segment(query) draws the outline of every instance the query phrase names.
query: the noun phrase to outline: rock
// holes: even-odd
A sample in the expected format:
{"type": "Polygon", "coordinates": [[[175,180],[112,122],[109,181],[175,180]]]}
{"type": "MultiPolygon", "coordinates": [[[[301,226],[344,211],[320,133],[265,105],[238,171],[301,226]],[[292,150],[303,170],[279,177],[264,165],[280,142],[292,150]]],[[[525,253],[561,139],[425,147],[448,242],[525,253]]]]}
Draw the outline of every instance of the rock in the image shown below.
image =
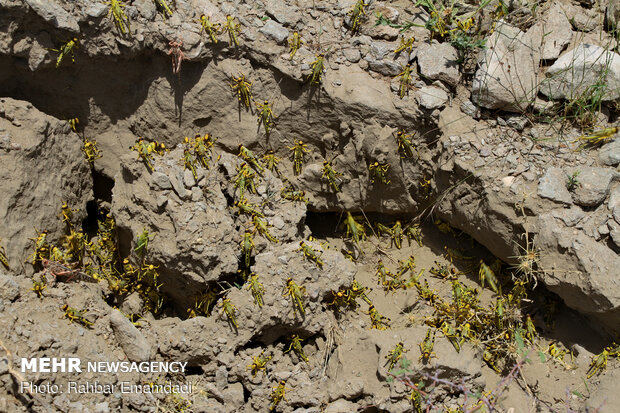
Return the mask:
{"type": "Polygon", "coordinates": [[[99,3],[92,3],[86,8],[85,13],[89,16],[93,18],[99,18],[105,16],[108,10],[108,8],[105,4],[99,3]]]}
{"type": "Polygon", "coordinates": [[[58,29],[66,30],[76,34],[81,31],[76,18],[59,5],[49,1],[39,0],[25,0],[25,3],[33,9],[38,15],[58,29]]]}
{"type": "Polygon", "coordinates": [[[602,146],[598,151],[598,155],[599,159],[604,165],[611,166],[617,166],[620,162],[620,139],[616,139],[602,146]]]}
{"type": "Polygon", "coordinates": [[[361,57],[361,54],[358,48],[346,48],[343,50],[343,54],[346,60],[352,63],[356,63],[360,61],[361,57]]]}
{"type": "Polygon", "coordinates": [[[110,325],[115,335],[117,341],[123,350],[128,359],[129,360],[134,362],[149,361],[151,356],[151,351],[150,346],[141,332],[118,310],[113,310],[110,314],[110,325]]]}
{"type": "Polygon", "coordinates": [[[300,10],[295,6],[285,2],[278,0],[267,0],[265,3],[265,10],[267,15],[270,16],[278,22],[285,26],[294,27],[301,18],[300,10]]]}
{"type": "Polygon", "coordinates": [[[487,40],[485,50],[480,59],[480,68],[476,71],[472,86],[472,102],[489,109],[501,109],[516,112],[521,112],[534,101],[538,90],[538,81],[537,76],[540,58],[540,44],[542,37],[538,30],[530,30],[526,33],[506,23],[499,22],[495,31],[487,40]]]}
{"type": "Polygon", "coordinates": [[[599,46],[582,43],[574,49],[566,52],[546,71],[546,79],[541,83],[540,92],[552,99],[575,99],[582,95],[591,87],[603,80],[606,86],[602,97],[603,101],[612,101],[620,98],[620,55],[611,51],[607,51],[599,46]]]}
{"type": "Polygon", "coordinates": [[[609,198],[608,204],[608,208],[612,213],[615,220],[620,224],[620,186],[616,186],[611,192],[609,198]]]}
{"type": "Polygon", "coordinates": [[[420,70],[420,74],[430,79],[443,81],[454,88],[460,81],[460,76],[457,50],[448,43],[440,43],[434,42],[431,44],[423,43],[417,49],[417,57],[420,70]]]}
{"type": "Polygon", "coordinates": [[[357,410],[357,405],[354,403],[343,399],[339,399],[327,405],[324,410],[324,413],[349,413],[357,410]]]}
{"type": "Polygon", "coordinates": [[[268,20],[265,24],[259,31],[264,34],[268,38],[274,40],[276,43],[281,44],[286,43],[289,35],[289,31],[280,24],[273,20],[268,20]]]}
{"type": "Polygon", "coordinates": [[[539,251],[541,269],[540,278],[550,290],[559,295],[567,305],[581,313],[594,317],[611,331],[617,331],[620,320],[620,281],[615,275],[620,265],[620,256],[603,244],[596,241],[579,230],[567,227],[550,213],[540,214],[536,226],[538,233],[533,240],[539,251]]]}
{"type": "Polygon", "coordinates": [[[620,4],[618,0],[609,0],[606,11],[606,21],[608,29],[612,29],[617,28],[620,22],[620,4]]]}
{"type": "Polygon", "coordinates": [[[572,199],[571,194],[566,187],[567,175],[562,169],[556,167],[552,167],[547,170],[544,176],[540,178],[538,188],[538,195],[541,197],[553,200],[553,201],[568,204],[572,204],[572,199]]]}
{"type": "Polygon", "coordinates": [[[4,300],[13,301],[17,299],[20,295],[19,287],[17,283],[13,279],[13,278],[1,272],[0,273],[0,298],[4,300]]]}
{"type": "Polygon", "coordinates": [[[618,382],[620,379],[620,373],[615,369],[611,369],[600,376],[598,384],[594,391],[589,396],[586,400],[585,405],[586,411],[595,411],[601,413],[612,413],[616,412],[617,407],[620,403],[620,392],[618,392],[618,382]]]}
{"type": "Polygon", "coordinates": [[[574,226],[580,222],[585,216],[585,212],[579,207],[575,206],[571,206],[570,208],[555,209],[551,211],[553,217],[562,220],[566,226],[570,227],[574,226]]]}
{"type": "Polygon", "coordinates": [[[460,106],[461,111],[465,114],[475,119],[476,119],[480,117],[480,109],[468,99],[464,99],[460,106]]]}
{"type": "Polygon", "coordinates": [[[416,91],[415,97],[418,102],[420,106],[430,110],[439,108],[443,107],[449,98],[448,94],[442,89],[434,86],[426,86],[416,91]]]}
{"type": "Polygon", "coordinates": [[[612,182],[620,180],[620,173],[616,172],[612,169],[604,168],[585,167],[576,169],[569,171],[569,176],[575,172],[579,172],[577,179],[579,184],[572,192],[572,197],[574,202],[579,205],[589,207],[593,207],[598,205],[604,201],[607,196],[612,182]]]}
{"type": "Polygon", "coordinates": [[[534,25],[539,27],[540,32],[543,36],[542,43],[541,58],[544,60],[556,59],[569,43],[572,36],[572,31],[564,10],[561,5],[556,3],[547,10],[539,21],[534,25]]]}
{"type": "Polygon", "coordinates": [[[158,171],[155,171],[151,176],[151,182],[154,187],[159,190],[172,189],[172,185],[170,180],[167,175],[158,171]]]}
{"type": "MultiPolygon", "coordinates": [[[[74,213],[74,224],[81,223],[86,216],[86,204],[92,197],[92,177],[89,165],[85,160],[81,151],[82,142],[80,137],[71,131],[68,123],[42,113],[28,103],[7,98],[0,98],[0,127],[9,138],[10,145],[19,145],[20,150],[1,151],[0,174],[1,195],[0,200],[0,236],[10,264],[15,271],[22,268],[21,263],[32,254],[32,241],[28,239],[37,236],[36,231],[48,230],[47,239],[51,242],[57,242],[65,233],[65,225],[58,217],[63,201],[78,212],[74,213]]],[[[32,269],[31,265],[26,265],[26,276],[32,269]]]]}
{"type": "Polygon", "coordinates": [[[133,4],[137,9],[140,15],[149,21],[153,20],[156,17],[157,13],[156,3],[152,1],[146,0],[138,0],[133,2],[133,4]]]}

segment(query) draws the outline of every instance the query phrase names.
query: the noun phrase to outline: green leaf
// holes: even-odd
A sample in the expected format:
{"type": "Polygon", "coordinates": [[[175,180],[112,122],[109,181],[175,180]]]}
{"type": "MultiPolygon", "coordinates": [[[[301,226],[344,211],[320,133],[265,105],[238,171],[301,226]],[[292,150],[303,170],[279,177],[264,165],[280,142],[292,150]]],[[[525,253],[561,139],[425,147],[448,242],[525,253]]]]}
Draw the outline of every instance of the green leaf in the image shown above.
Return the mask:
{"type": "Polygon", "coordinates": [[[545,354],[541,351],[539,349],[538,353],[541,363],[545,363],[546,362],[546,358],[545,354]]]}
{"type": "Polygon", "coordinates": [[[584,398],[584,397],[580,392],[576,391],[574,391],[570,392],[580,398],[584,398]]]}

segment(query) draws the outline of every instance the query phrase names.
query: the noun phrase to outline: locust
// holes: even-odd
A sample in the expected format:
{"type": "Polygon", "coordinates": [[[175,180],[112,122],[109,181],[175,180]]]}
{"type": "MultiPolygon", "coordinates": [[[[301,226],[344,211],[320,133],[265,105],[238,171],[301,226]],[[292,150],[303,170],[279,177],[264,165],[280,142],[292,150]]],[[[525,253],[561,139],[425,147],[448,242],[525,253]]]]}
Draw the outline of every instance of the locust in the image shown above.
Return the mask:
{"type": "Polygon", "coordinates": [[[299,311],[303,315],[305,315],[305,309],[303,303],[303,297],[306,293],[306,290],[304,286],[299,286],[291,279],[293,278],[288,278],[285,286],[283,292],[283,296],[290,296],[295,311],[299,311]]]}
{"type": "Polygon", "coordinates": [[[234,185],[239,191],[239,195],[240,199],[244,199],[244,195],[246,190],[252,193],[256,193],[254,179],[256,175],[246,163],[242,163],[241,165],[236,168],[237,174],[234,185]]]}
{"type": "Polygon", "coordinates": [[[0,262],[5,266],[7,270],[10,269],[9,261],[4,248],[1,244],[0,246],[0,262]]]}
{"type": "Polygon", "coordinates": [[[260,176],[264,170],[264,167],[261,166],[257,158],[252,151],[247,148],[241,144],[238,146],[239,152],[238,156],[257,170],[260,176]]]}
{"type": "Polygon", "coordinates": [[[79,120],[76,116],[75,118],[68,119],[68,122],[70,126],[72,131],[77,133],[78,131],[79,124],[79,120]]]}
{"type": "Polygon", "coordinates": [[[404,36],[400,38],[400,42],[398,47],[393,51],[397,55],[401,53],[402,51],[407,50],[411,53],[413,52],[413,48],[415,39],[414,37],[410,37],[406,41],[404,36]]]}
{"type": "Polygon", "coordinates": [[[258,232],[270,241],[275,243],[280,242],[269,232],[268,228],[270,227],[266,221],[255,215],[251,218],[255,228],[254,233],[258,232]]]}
{"type": "Polygon", "coordinates": [[[435,339],[435,332],[428,328],[425,338],[422,343],[419,344],[421,355],[419,359],[425,363],[427,363],[431,359],[434,354],[433,350],[435,339]],[[431,338],[431,332],[433,333],[431,338]]]}
{"type": "Polygon", "coordinates": [[[61,212],[60,216],[62,219],[63,223],[67,224],[68,229],[73,227],[73,213],[79,211],[78,209],[74,209],[70,208],[67,202],[63,202],[62,206],[61,207],[61,212]]]}
{"type": "Polygon", "coordinates": [[[595,356],[593,358],[587,372],[587,378],[589,379],[598,373],[600,374],[607,366],[607,361],[610,354],[610,348],[604,348],[602,352],[595,356]]]}
{"type": "Polygon", "coordinates": [[[226,316],[229,323],[236,329],[238,329],[238,324],[236,318],[237,309],[236,308],[231,302],[229,298],[225,298],[221,303],[220,306],[222,307],[222,311],[226,316]]]}
{"type": "Polygon", "coordinates": [[[255,103],[258,113],[258,117],[257,121],[259,128],[262,123],[266,134],[269,135],[270,131],[275,127],[275,118],[270,104],[268,100],[264,100],[263,104],[259,103],[255,103]]]}
{"type": "Polygon", "coordinates": [[[308,81],[313,85],[319,85],[322,81],[322,77],[325,70],[325,54],[321,53],[317,55],[311,65],[311,72],[308,77],[308,81]]]}
{"type": "Polygon", "coordinates": [[[389,323],[390,319],[381,315],[378,311],[374,306],[375,305],[370,305],[367,314],[369,314],[371,321],[371,329],[383,330],[389,327],[389,323]]]}
{"type": "Polygon", "coordinates": [[[292,201],[296,201],[303,202],[308,205],[308,200],[305,196],[305,191],[300,191],[292,189],[289,189],[283,188],[281,192],[282,199],[283,198],[292,201]]]}
{"type": "Polygon", "coordinates": [[[494,273],[490,267],[485,264],[483,260],[480,260],[479,279],[483,289],[486,281],[491,289],[496,293],[498,293],[498,284],[497,279],[494,273]]]}
{"type": "Polygon", "coordinates": [[[37,281],[33,279],[33,285],[31,289],[30,290],[34,292],[40,300],[43,298],[43,292],[46,287],[47,287],[43,281],[37,281]]]}
{"type": "Polygon", "coordinates": [[[138,156],[137,160],[141,159],[147,167],[150,172],[154,172],[153,163],[152,165],[153,158],[151,154],[153,151],[151,146],[145,142],[143,138],[139,137],[134,145],[130,149],[137,152],[138,156]]]}
{"type": "Polygon", "coordinates": [[[382,260],[380,258],[378,261],[377,270],[375,274],[378,276],[378,284],[384,285],[388,277],[393,278],[395,277],[385,266],[382,260]]]}
{"type": "Polygon", "coordinates": [[[399,269],[396,275],[396,277],[400,277],[410,270],[413,271],[415,267],[415,259],[413,255],[411,255],[407,260],[403,261],[399,261],[399,269]]]}
{"type": "Polygon", "coordinates": [[[375,162],[369,165],[369,169],[371,176],[371,183],[373,183],[377,180],[383,184],[390,184],[391,180],[387,179],[386,175],[390,167],[390,164],[384,163],[375,162]]]}
{"type": "MultiPolygon", "coordinates": [[[[229,40],[230,44],[234,44],[235,46],[239,46],[238,36],[241,32],[241,25],[236,19],[236,18],[230,15],[226,15],[226,22],[222,32],[227,32],[229,36],[229,40]]],[[[249,107],[249,102],[248,105],[249,107]]]]}
{"type": "Polygon", "coordinates": [[[93,166],[95,160],[101,158],[102,156],[97,146],[97,141],[91,141],[86,138],[84,138],[81,150],[84,154],[85,158],[90,165],[93,166]]]}
{"type": "Polygon", "coordinates": [[[588,146],[595,146],[601,143],[609,141],[619,130],[618,126],[614,127],[606,128],[593,132],[591,135],[581,136],[573,142],[584,142],[578,149],[582,149],[588,146]]]}
{"type": "Polygon", "coordinates": [[[424,285],[418,282],[415,283],[415,286],[421,298],[432,303],[433,303],[438,300],[439,297],[436,294],[433,290],[429,289],[428,283],[425,279],[424,281],[424,285]]]}
{"type": "Polygon", "coordinates": [[[366,15],[365,8],[365,0],[358,0],[352,9],[347,13],[350,17],[350,28],[352,33],[357,33],[360,27],[362,18],[366,15]]]}
{"type": "Polygon", "coordinates": [[[278,386],[273,389],[270,395],[270,402],[269,411],[271,412],[275,410],[277,406],[281,403],[282,400],[286,400],[285,395],[286,390],[290,390],[285,387],[286,383],[286,380],[281,380],[278,385],[278,386]]]}
{"type": "Polygon", "coordinates": [[[301,37],[297,31],[294,31],[291,38],[288,39],[289,49],[289,60],[292,60],[299,49],[304,43],[301,37]]]}
{"type": "Polygon", "coordinates": [[[119,0],[111,0],[107,3],[110,7],[108,14],[108,16],[112,15],[113,18],[117,27],[123,35],[131,31],[129,19],[123,10],[126,5],[119,0]]]}
{"type": "Polygon", "coordinates": [[[304,354],[303,349],[301,343],[303,340],[299,339],[301,338],[296,334],[295,334],[291,336],[291,341],[289,347],[284,353],[287,353],[291,351],[294,351],[304,362],[309,363],[309,361],[308,357],[304,354]]]}
{"type": "Polygon", "coordinates": [[[262,159],[265,166],[265,168],[278,175],[279,177],[280,173],[277,165],[279,164],[280,160],[279,158],[275,156],[274,152],[270,150],[271,151],[269,151],[263,155],[262,159]]]}
{"type": "Polygon", "coordinates": [[[255,304],[256,304],[260,307],[264,306],[263,305],[263,298],[264,288],[262,284],[258,279],[258,274],[252,273],[248,280],[248,289],[251,293],[254,299],[255,304]]]}
{"type": "Polygon", "coordinates": [[[258,216],[262,218],[264,218],[264,214],[259,211],[255,205],[249,204],[245,198],[235,202],[235,206],[238,208],[240,213],[243,213],[252,216],[258,216]]]}
{"type": "Polygon", "coordinates": [[[398,146],[398,150],[401,155],[401,158],[410,158],[414,157],[414,150],[418,151],[412,143],[412,135],[407,135],[402,131],[398,131],[395,136],[396,141],[398,146]]]}
{"type": "Polygon", "coordinates": [[[391,233],[391,238],[390,246],[391,248],[394,244],[397,248],[397,249],[401,249],[402,248],[402,244],[403,232],[401,222],[397,220],[393,226],[390,231],[391,233]]]}
{"type": "Polygon", "coordinates": [[[389,364],[388,371],[392,369],[397,362],[402,358],[403,354],[407,352],[409,350],[404,350],[404,343],[400,342],[386,355],[387,363],[389,364]]]}
{"type": "Polygon", "coordinates": [[[250,263],[251,259],[252,251],[255,250],[255,245],[253,240],[252,231],[246,230],[244,234],[240,243],[242,252],[244,259],[245,268],[250,268],[250,263]]]}
{"type": "Polygon", "coordinates": [[[440,326],[440,328],[445,336],[450,342],[453,346],[457,352],[460,352],[460,348],[461,344],[459,336],[453,326],[444,320],[440,326]]]}
{"type": "Polygon", "coordinates": [[[56,63],[56,68],[60,68],[59,67],[66,56],[67,57],[70,53],[73,64],[75,61],[74,56],[74,52],[79,46],[79,41],[77,37],[74,37],[61,45],[59,49],[49,49],[59,53],[56,63]]]}
{"type": "Polygon", "coordinates": [[[168,17],[171,17],[173,14],[172,10],[171,10],[166,2],[166,0],[154,0],[156,7],[161,13],[164,20],[168,17]]]}
{"type": "Polygon", "coordinates": [[[343,175],[341,173],[337,172],[329,161],[324,161],[323,164],[322,174],[322,178],[326,178],[330,187],[336,192],[341,192],[338,181],[342,182],[343,181],[339,178],[343,175]]]}
{"type": "Polygon", "coordinates": [[[247,366],[251,371],[252,375],[252,377],[255,377],[258,372],[261,371],[265,372],[266,368],[266,363],[270,360],[271,360],[273,356],[264,357],[264,355],[265,351],[263,350],[260,354],[260,355],[253,358],[253,363],[247,366]]]}
{"type": "Polygon", "coordinates": [[[411,241],[414,240],[416,241],[419,247],[423,247],[422,238],[422,234],[418,224],[412,224],[408,226],[407,226],[405,230],[405,237],[406,235],[408,241],[408,245],[411,246],[411,241]]]}
{"type": "Polygon", "coordinates": [[[199,20],[201,25],[201,29],[200,33],[202,34],[203,31],[207,33],[214,44],[218,43],[217,35],[221,30],[221,24],[217,23],[212,23],[210,20],[210,16],[206,16],[205,14],[202,14],[199,20]]]}
{"type": "Polygon", "coordinates": [[[252,100],[252,91],[251,93],[252,82],[247,81],[245,75],[240,73],[237,77],[232,76],[232,82],[230,86],[232,90],[236,93],[238,98],[239,104],[245,106],[246,108],[250,108],[250,103],[252,100]]]}
{"type": "Polygon", "coordinates": [[[211,149],[213,145],[217,139],[212,139],[209,134],[205,134],[204,137],[200,135],[195,136],[193,144],[194,152],[197,158],[204,168],[209,169],[209,162],[211,159],[211,149]]]}
{"type": "Polygon", "coordinates": [[[34,241],[34,252],[32,256],[32,265],[33,265],[49,256],[50,250],[49,246],[47,243],[47,237],[48,231],[45,230],[40,233],[38,233],[36,238],[31,238],[32,241],[34,241]]]}
{"type": "Polygon", "coordinates": [[[293,153],[293,157],[294,175],[296,176],[301,174],[303,163],[304,163],[305,153],[308,153],[307,145],[300,140],[295,140],[293,147],[288,147],[293,153]]]}
{"type": "Polygon", "coordinates": [[[412,77],[411,72],[412,72],[411,65],[407,64],[403,69],[396,77],[400,77],[399,84],[399,96],[401,100],[406,95],[408,96],[410,86],[412,81],[412,77]]]}
{"type": "Polygon", "coordinates": [[[324,264],[319,257],[323,254],[318,254],[318,251],[314,249],[303,241],[299,242],[300,248],[296,251],[302,251],[307,260],[314,262],[318,267],[322,269],[324,264]]]}
{"type": "Polygon", "coordinates": [[[66,304],[61,307],[64,312],[63,318],[67,318],[71,323],[75,322],[85,327],[90,328],[94,323],[85,318],[86,310],[77,310],[76,308],[70,307],[66,304]]]}
{"type": "Polygon", "coordinates": [[[346,216],[344,222],[346,229],[346,236],[349,237],[359,246],[361,240],[365,240],[367,238],[363,224],[358,223],[353,217],[349,211],[347,211],[346,216]]]}
{"type": "Polygon", "coordinates": [[[144,228],[141,234],[138,236],[137,241],[137,245],[135,249],[134,250],[140,257],[142,260],[145,257],[147,252],[148,246],[150,239],[148,229],[144,228]]]}
{"type": "Polygon", "coordinates": [[[380,237],[387,234],[387,235],[391,236],[392,234],[392,232],[390,228],[389,227],[378,222],[376,222],[375,225],[377,236],[380,237]]]}

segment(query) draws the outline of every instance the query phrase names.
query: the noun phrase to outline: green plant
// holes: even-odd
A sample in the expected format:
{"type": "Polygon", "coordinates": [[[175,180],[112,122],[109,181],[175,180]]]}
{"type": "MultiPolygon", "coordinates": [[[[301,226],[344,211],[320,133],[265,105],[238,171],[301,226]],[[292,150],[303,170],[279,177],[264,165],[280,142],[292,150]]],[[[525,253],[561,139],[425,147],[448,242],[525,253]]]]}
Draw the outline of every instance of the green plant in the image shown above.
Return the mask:
{"type": "Polygon", "coordinates": [[[578,177],[580,173],[580,171],[575,171],[570,175],[568,175],[566,183],[566,188],[567,190],[572,192],[573,191],[577,188],[581,186],[581,184],[578,180],[578,177]]]}

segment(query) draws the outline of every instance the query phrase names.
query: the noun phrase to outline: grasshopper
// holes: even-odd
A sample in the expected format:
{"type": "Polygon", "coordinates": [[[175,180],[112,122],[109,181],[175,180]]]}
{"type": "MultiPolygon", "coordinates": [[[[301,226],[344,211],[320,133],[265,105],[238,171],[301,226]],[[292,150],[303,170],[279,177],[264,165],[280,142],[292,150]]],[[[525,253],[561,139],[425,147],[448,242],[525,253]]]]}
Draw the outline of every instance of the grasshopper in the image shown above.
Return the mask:
{"type": "Polygon", "coordinates": [[[84,317],[87,311],[85,310],[78,310],[65,304],[61,308],[64,312],[63,318],[67,318],[71,323],[75,322],[85,327],[90,328],[92,327],[93,323],[84,317]]]}
{"type": "Polygon", "coordinates": [[[108,14],[108,16],[112,15],[115,21],[116,26],[120,30],[123,35],[131,31],[129,19],[123,9],[127,6],[119,0],[111,0],[107,3],[110,7],[108,14]]]}
{"type": "Polygon", "coordinates": [[[347,13],[350,17],[350,28],[352,33],[356,33],[359,29],[361,24],[361,19],[366,15],[365,8],[365,0],[358,0],[352,9],[347,13]]]}
{"type": "Polygon", "coordinates": [[[251,150],[240,144],[238,147],[239,151],[238,156],[258,171],[259,175],[262,175],[264,169],[259,163],[257,158],[251,150]]]}
{"type": "Polygon", "coordinates": [[[294,175],[296,176],[301,174],[302,168],[304,161],[305,153],[309,152],[306,145],[300,140],[296,140],[293,147],[288,147],[293,153],[293,157],[294,175]]]}
{"type": "Polygon", "coordinates": [[[251,292],[255,302],[259,307],[263,307],[263,298],[264,288],[262,284],[258,279],[258,274],[252,273],[249,278],[248,288],[251,292]]]}
{"type": "Polygon", "coordinates": [[[252,231],[246,230],[245,234],[244,234],[240,243],[242,252],[244,259],[245,268],[250,268],[251,255],[253,250],[255,250],[255,245],[253,240],[252,231]]]}
{"type": "Polygon", "coordinates": [[[411,246],[411,240],[415,240],[419,246],[420,247],[424,246],[423,245],[422,240],[422,234],[418,224],[411,224],[406,227],[405,232],[405,237],[406,235],[408,241],[408,245],[411,246]]]}
{"type": "Polygon", "coordinates": [[[383,330],[389,327],[389,323],[390,319],[381,315],[374,306],[375,305],[370,305],[367,314],[369,314],[371,321],[371,325],[372,323],[371,329],[383,330]]]}
{"type": "Polygon", "coordinates": [[[353,217],[350,212],[347,211],[346,217],[344,223],[346,230],[346,236],[351,238],[359,247],[360,240],[364,240],[367,238],[363,224],[358,223],[353,217]]]}
{"type": "Polygon", "coordinates": [[[275,118],[271,106],[267,99],[262,103],[255,103],[258,113],[258,117],[257,121],[259,128],[262,123],[266,134],[269,135],[270,131],[275,127],[275,118]]]}
{"type": "Polygon", "coordinates": [[[402,358],[403,354],[407,352],[409,350],[404,350],[404,344],[400,341],[393,350],[389,351],[388,355],[386,355],[387,362],[389,363],[388,371],[392,369],[397,362],[402,358]]]}
{"type": "Polygon", "coordinates": [[[282,199],[283,198],[292,201],[298,201],[303,202],[307,205],[308,204],[308,200],[305,196],[305,191],[298,191],[293,189],[289,189],[283,188],[281,192],[282,199]]]}
{"type": "Polygon", "coordinates": [[[252,82],[247,81],[244,74],[239,74],[237,77],[232,76],[232,82],[230,86],[231,88],[237,95],[240,105],[243,104],[246,108],[250,108],[250,103],[252,99],[252,91],[251,93],[252,82]]]}
{"type": "MultiPolygon", "coordinates": [[[[226,22],[222,32],[227,32],[229,36],[229,43],[234,45],[238,47],[239,45],[238,36],[241,32],[241,25],[236,19],[236,18],[230,15],[226,15],[226,22]]],[[[249,103],[247,105],[249,108],[249,103]]]]}
{"type": "Polygon", "coordinates": [[[5,266],[7,270],[10,269],[9,261],[4,248],[1,244],[0,246],[0,262],[5,266]]]}
{"type": "Polygon", "coordinates": [[[408,96],[410,86],[412,81],[412,77],[411,72],[412,72],[411,65],[407,64],[403,69],[401,73],[400,73],[395,77],[400,77],[399,84],[399,96],[401,100],[406,95],[408,96]]]}
{"type": "Polygon", "coordinates": [[[290,390],[285,387],[286,384],[286,380],[281,380],[278,385],[278,386],[273,389],[270,395],[270,401],[271,403],[269,407],[270,412],[274,411],[279,404],[282,400],[286,400],[285,395],[286,390],[290,390]]]}
{"type": "Polygon", "coordinates": [[[172,10],[169,7],[165,0],[154,0],[156,7],[160,12],[165,21],[167,17],[171,17],[173,14],[172,10]]]}
{"type": "Polygon", "coordinates": [[[417,150],[412,142],[412,135],[407,135],[402,131],[398,131],[395,136],[396,141],[398,146],[398,150],[401,155],[401,158],[413,158],[415,149],[417,153],[417,150]]]}
{"type": "Polygon", "coordinates": [[[337,181],[343,182],[340,178],[343,175],[335,170],[329,161],[324,161],[323,164],[322,174],[322,178],[326,178],[330,187],[336,192],[340,192],[341,190],[337,181]]]}
{"type": "Polygon", "coordinates": [[[388,277],[392,278],[396,278],[395,277],[384,265],[384,264],[380,258],[378,262],[376,274],[378,277],[378,284],[380,284],[384,285],[388,277]]]}
{"type": "Polygon", "coordinates": [[[391,181],[385,177],[390,167],[390,163],[383,163],[375,162],[369,165],[369,170],[371,174],[371,183],[375,183],[377,179],[382,183],[388,185],[391,181]]]}
{"type": "Polygon", "coordinates": [[[266,363],[270,360],[271,360],[273,356],[264,357],[264,355],[265,351],[263,350],[260,354],[260,355],[253,358],[253,360],[252,364],[248,365],[247,368],[251,369],[252,377],[255,377],[258,372],[261,371],[265,372],[266,368],[266,363]]]}
{"type": "Polygon", "coordinates": [[[196,157],[205,169],[209,169],[209,162],[212,157],[211,153],[211,149],[213,145],[217,139],[212,139],[208,133],[204,137],[200,135],[196,135],[194,139],[193,146],[196,157]]]}
{"type": "Polygon", "coordinates": [[[315,60],[311,63],[311,72],[307,80],[313,85],[319,85],[322,81],[322,77],[325,70],[325,54],[321,53],[316,56],[315,60]]]}
{"type": "Polygon", "coordinates": [[[150,241],[148,229],[144,228],[141,234],[138,236],[137,241],[137,245],[135,249],[134,250],[141,258],[143,260],[147,252],[149,241],[150,241]]]}
{"type": "Polygon", "coordinates": [[[305,310],[303,304],[303,297],[306,293],[306,290],[304,286],[299,286],[291,279],[293,278],[288,278],[285,286],[283,290],[283,296],[290,296],[295,311],[299,311],[303,315],[305,315],[305,310]]]}
{"type": "Polygon", "coordinates": [[[262,156],[263,163],[267,169],[276,174],[279,176],[280,174],[277,164],[281,161],[280,160],[279,158],[275,156],[274,152],[270,150],[265,154],[262,156]]]}
{"type": "Polygon", "coordinates": [[[102,157],[101,153],[97,146],[97,141],[91,141],[84,137],[82,148],[81,149],[84,154],[85,158],[89,163],[91,167],[94,165],[94,161],[102,157]]]}
{"type": "Polygon", "coordinates": [[[581,136],[572,142],[575,143],[581,141],[585,142],[578,149],[582,149],[588,146],[595,146],[603,142],[606,142],[612,138],[619,130],[618,126],[614,127],[606,128],[593,132],[590,136],[581,136]]]}
{"type": "Polygon", "coordinates": [[[206,16],[205,14],[202,14],[199,20],[201,25],[201,29],[200,34],[204,31],[208,34],[212,42],[215,44],[218,42],[217,35],[221,30],[221,24],[217,23],[212,23],[210,20],[210,16],[206,16]]]}
{"type": "Polygon", "coordinates": [[[413,255],[411,255],[407,260],[403,261],[399,261],[399,269],[396,275],[397,279],[398,278],[405,274],[409,270],[413,271],[415,267],[415,259],[413,255]]]}
{"type": "Polygon", "coordinates": [[[426,363],[431,359],[434,354],[433,350],[435,339],[435,334],[434,330],[431,338],[431,331],[430,327],[427,331],[425,338],[422,343],[419,344],[421,355],[419,359],[426,363]]]}
{"type": "Polygon", "coordinates": [[[153,152],[151,145],[146,143],[142,137],[139,137],[134,145],[130,149],[137,152],[138,156],[137,160],[141,159],[145,164],[150,172],[153,172],[154,170],[152,162],[154,157],[150,154],[153,152]]]}
{"type": "Polygon", "coordinates": [[[401,53],[402,51],[407,50],[411,53],[413,52],[413,48],[415,39],[413,36],[408,39],[406,41],[403,35],[400,39],[400,43],[398,47],[393,51],[397,55],[401,53]]]}
{"type": "Polygon", "coordinates": [[[289,60],[292,60],[294,56],[299,49],[304,43],[301,38],[301,37],[297,31],[294,31],[291,38],[288,39],[289,49],[289,60]]]}
{"type": "Polygon", "coordinates": [[[270,241],[275,243],[280,242],[269,232],[268,227],[269,229],[270,225],[268,225],[266,221],[263,220],[259,217],[255,215],[252,217],[252,221],[254,225],[255,229],[254,228],[254,233],[258,232],[270,241]]]}
{"type": "Polygon", "coordinates": [[[252,216],[258,216],[262,218],[265,218],[264,214],[259,211],[258,212],[257,206],[248,203],[246,199],[244,198],[240,200],[235,202],[235,206],[238,208],[240,213],[243,213],[252,216]]]}
{"type": "Polygon", "coordinates": [[[391,248],[394,244],[398,249],[402,249],[402,244],[403,232],[401,222],[397,220],[393,226],[390,231],[391,233],[391,238],[390,246],[391,248]]]}
{"type": "Polygon", "coordinates": [[[240,199],[244,199],[244,196],[246,189],[255,194],[256,190],[255,186],[254,179],[256,175],[246,163],[242,163],[241,165],[236,168],[237,174],[234,185],[239,191],[239,195],[240,199]]]}
{"type": "Polygon", "coordinates": [[[236,318],[237,309],[236,308],[231,302],[229,298],[225,298],[221,303],[220,306],[222,307],[222,311],[226,316],[229,323],[236,329],[238,329],[238,324],[236,318]]]}
{"type": "Polygon", "coordinates": [[[301,343],[303,340],[299,339],[301,338],[296,334],[295,334],[291,336],[291,342],[288,349],[283,353],[287,353],[291,351],[291,350],[295,352],[304,362],[309,363],[309,360],[305,354],[304,355],[303,349],[301,343]]]}
{"type": "Polygon", "coordinates": [[[302,251],[305,257],[310,261],[314,262],[318,267],[322,269],[324,264],[319,257],[323,254],[317,254],[318,252],[319,251],[315,250],[303,241],[300,241],[299,246],[300,244],[300,248],[296,251],[302,251]]]}
{"type": "Polygon", "coordinates": [[[73,63],[75,62],[74,57],[74,52],[79,46],[79,41],[77,37],[73,37],[72,39],[68,41],[61,45],[59,49],[49,49],[59,53],[56,64],[56,68],[58,68],[62,62],[64,58],[70,54],[73,63]]]}
{"type": "Polygon", "coordinates": [[[33,279],[33,287],[29,290],[33,291],[41,300],[43,297],[43,292],[46,287],[47,287],[43,281],[37,281],[33,279]]]}
{"type": "Polygon", "coordinates": [[[484,288],[485,281],[488,283],[490,288],[496,293],[498,293],[498,284],[497,279],[494,273],[490,267],[485,264],[483,260],[480,260],[479,278],[482,288],[484,288]]]}

